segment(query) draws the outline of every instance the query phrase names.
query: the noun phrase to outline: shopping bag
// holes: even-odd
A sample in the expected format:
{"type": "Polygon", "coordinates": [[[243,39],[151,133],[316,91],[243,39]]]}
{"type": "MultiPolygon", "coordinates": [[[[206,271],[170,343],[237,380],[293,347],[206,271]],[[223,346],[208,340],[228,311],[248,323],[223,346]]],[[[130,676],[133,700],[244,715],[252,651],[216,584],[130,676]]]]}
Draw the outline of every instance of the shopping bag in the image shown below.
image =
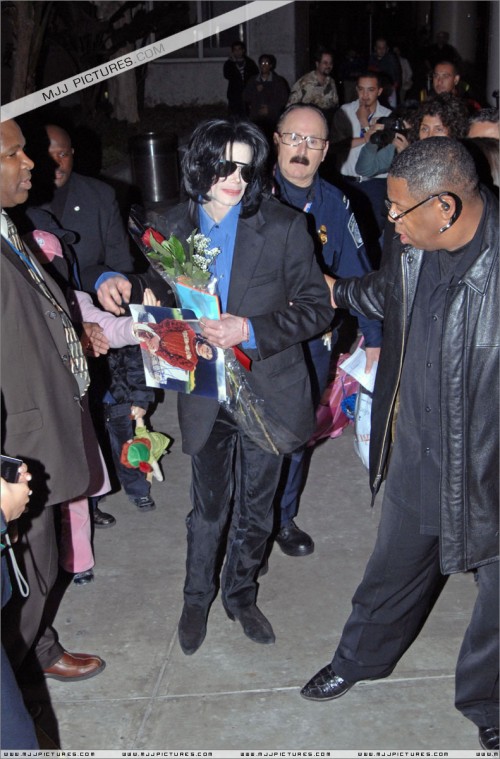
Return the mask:
{"type": "Polygon", "coordinates": [[[354,395],[358,392],[359,384],[356,380],[340,368],[340,364],[348,358],[350,353],[339,354],[333,378],[324,392],[316,412],[316,424],[314,432],[308,443],[309,446],[314,445],[317,441],[328,437],[333,438],[340,436],[347,425],[354,423],[354,395]]]}
{"type": "Polygon", "coordinates": [[[361,386],[357,394],[355,409],[354,430],[354,448],[366,469],[369,469],[369,455],[370,443],[371,421],[372,394],[361,386]]]}

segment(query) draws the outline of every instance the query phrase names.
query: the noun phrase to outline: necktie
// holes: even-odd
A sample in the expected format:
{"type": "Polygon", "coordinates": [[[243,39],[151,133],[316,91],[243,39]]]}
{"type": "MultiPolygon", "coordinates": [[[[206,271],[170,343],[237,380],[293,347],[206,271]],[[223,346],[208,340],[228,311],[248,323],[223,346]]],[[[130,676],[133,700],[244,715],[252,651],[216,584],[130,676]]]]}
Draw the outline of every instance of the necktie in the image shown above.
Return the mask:
{"type": "Polygon", "coordinates": [[[70,368],[78,383],[81,397],[83,397],[88,388],[90,381],[87,363],[78,337],[69,317],[50,290],[41,273],[35,264],[19,235],[17,229],[11,219],[5,214],[8,226],[8,238],[13,248],[28,270],[31,276],[45,296],[59,313],[64,329],[70,359],[69,363],[70,368]]]}

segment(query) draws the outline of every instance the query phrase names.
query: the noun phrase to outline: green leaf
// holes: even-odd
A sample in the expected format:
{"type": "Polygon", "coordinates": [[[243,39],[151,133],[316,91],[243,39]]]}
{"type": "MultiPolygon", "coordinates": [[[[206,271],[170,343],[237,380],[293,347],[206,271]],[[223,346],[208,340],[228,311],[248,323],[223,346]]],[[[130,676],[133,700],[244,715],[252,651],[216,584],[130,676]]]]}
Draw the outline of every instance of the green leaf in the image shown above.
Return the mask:
{"type": "Polygon", "coordinates": [[[166,255],[164,252],[160,253],[150,252],[146,255],[151,259],[159,262],[165,268],[172,268],[174,264],[174,258],[170,255],[166,255]]]}
{"type": "Polygon", "coordinates": [[[153,251],[160,255],[164,255],[165,251],[165,249],[164,245],[157,242],[151,233],[150,234],[150,245],[153,251]]]}
{"type": "Polygon", "coordinates": [[[186,259],[186,255],[182,244],[179,239],[172,235],[168,241],[169,251],[179,263],[183,264],[186,259]]]}

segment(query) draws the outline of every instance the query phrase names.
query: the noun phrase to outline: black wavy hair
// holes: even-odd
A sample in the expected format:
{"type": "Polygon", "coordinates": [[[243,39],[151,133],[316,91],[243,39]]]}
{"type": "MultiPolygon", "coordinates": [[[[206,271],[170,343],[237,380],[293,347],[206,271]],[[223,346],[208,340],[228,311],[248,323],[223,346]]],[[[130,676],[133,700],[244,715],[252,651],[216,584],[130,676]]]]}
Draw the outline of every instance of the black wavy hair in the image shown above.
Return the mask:
{"type": "Polygon", "coordinates": [[[236,119],[211,119],[199,124],[193,133],[182,161],[183,185],[188,196],[196,202],[209,200],[208,191],[217,180],[217,164],[226,157],[226,146],[241,142],[252,149],[252,175],[242,199],[241,216],[251,216],[259,209],[266,183],[266,165],[269,149],[266,139],[258,127],[249,121],[236,119]]]}
{"type": "Polygon", "coordinates": [[[444,93],[430,98],[421,104],[413,120],[412,129],[410,133],[410,137],[412,141],[418,140],[420,127],[423,119],[426,115],[439,117],[444,125],[448,130],[448,136],[457,139],[461,139],[467,136],[469,125],[469,117],[467,109],[461,98],[451,93],[444,93]]]}
{"type": "Polygon", "coordinates": [[[201,359],[207,363],[216,363],[218,356],[216,347],[212,344],[205,338],[201,335],[197,334],[195,340],[195,344],[206,345],[211,349],[212,353],[210,358],[197,354],[201,359]]]}

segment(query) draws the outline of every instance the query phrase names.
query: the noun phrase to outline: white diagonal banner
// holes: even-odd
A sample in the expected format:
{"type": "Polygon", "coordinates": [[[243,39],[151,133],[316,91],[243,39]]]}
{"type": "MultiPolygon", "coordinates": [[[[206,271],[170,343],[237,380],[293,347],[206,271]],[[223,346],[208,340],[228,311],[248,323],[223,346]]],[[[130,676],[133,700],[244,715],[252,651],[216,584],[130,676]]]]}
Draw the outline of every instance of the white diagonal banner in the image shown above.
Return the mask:
{"type": "Polygon", "coordinates": [[[206,21],[169,37],[138,49],[55,84],[1,106],[1,121],[11,119],[85,88],[142,65],[225,30],[246,22],[259,16],[294,2],[294,0],[255,0],[255,1],[206,21]]]}

